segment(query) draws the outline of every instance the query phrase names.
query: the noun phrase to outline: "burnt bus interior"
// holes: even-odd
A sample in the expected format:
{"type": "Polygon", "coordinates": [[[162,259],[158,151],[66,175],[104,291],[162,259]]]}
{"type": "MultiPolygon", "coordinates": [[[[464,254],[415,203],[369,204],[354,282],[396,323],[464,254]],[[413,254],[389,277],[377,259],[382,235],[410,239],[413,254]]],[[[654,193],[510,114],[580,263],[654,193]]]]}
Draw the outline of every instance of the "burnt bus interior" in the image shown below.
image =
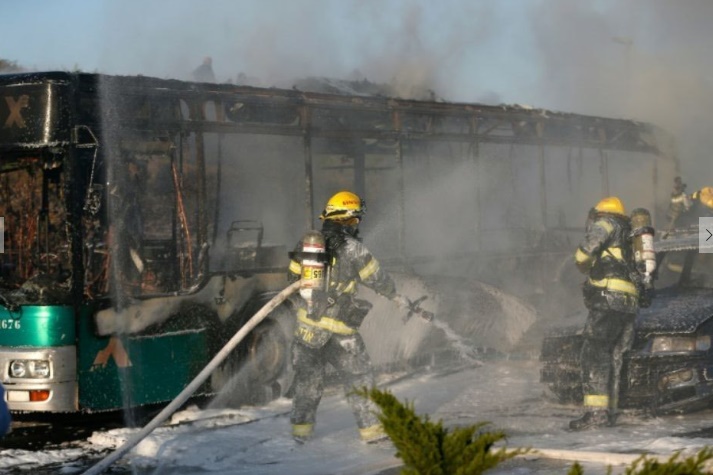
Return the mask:
{"type": "Polygon", "coordinates": [[[5,253],[1,255],[0,282],[5,303],[50,302],[128,296],[136,298],[192,292],[214,272],[245,274],[286,268],[288,251],[306,230],[317,226],[322,204],[336,191],[348,188],[365,197],[369,211],[363,227],[373,251],[391,265],[405,264],[417,272],[468,276],[496,284],[501,273],[522,274],[523,281],[552,281],[581,232],[586,210],[604,194],[617,193],[623,200],[658,211],[666,202],[669,184],[679,168],[668,134],[654,126],[632,121],[565,114],[519,107],[415,101],[373,96],[356,96],[214,84],[200,84],[143,77],[123,77],[76,73],[32,73],[0,77],[0,113],[0,207],[0,216],[5,216],[5,253]],[[632,178],[644,176],[642,190],[629,187],[632,178]]]}
{"type": "MultiPolygon", "coordinates": [[[[3,160],[0,191],[5,229],[5,252],[1,255],[2,263],[2,283],[4,288],[17,288],[37,275],[54,276],[58,282],[66,282],[72,269],[69,261],[68,230],[64,225],[66,206],[64,185],[65,177],[61,171],[61,162],[53,157],[38,153],[26,156],[20,156],[14,161],[3,160]]],[[[60,293],[65,293],[68,289],[60,286],[54,289],[60,293]]]]}

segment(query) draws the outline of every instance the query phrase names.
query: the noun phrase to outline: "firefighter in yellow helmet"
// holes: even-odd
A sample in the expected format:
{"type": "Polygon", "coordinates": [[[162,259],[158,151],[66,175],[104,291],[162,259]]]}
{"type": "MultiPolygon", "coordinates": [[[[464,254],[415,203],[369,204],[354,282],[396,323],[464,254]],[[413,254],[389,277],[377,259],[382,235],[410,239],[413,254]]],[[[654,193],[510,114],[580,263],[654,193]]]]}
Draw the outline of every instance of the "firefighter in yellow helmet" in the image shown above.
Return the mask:
{"type": "Polygon", "coordinates": [[[685,191],[687,186],[679,175],[674,178],[674,185],[669,204],[669,207],[666,215],[669,221],[669,223],[667,227],[670,232],[677,224],[678,219],[689,210],[691,206],[690,198],[685,191]]]}
{"type": "Polygon", "coordinates": [[[713,187],[704,187],[693,193],[690,198],[691,204],[688,214],[691,215],[694,222],[690,224],[698,224],[698,217],[713,217],[713,187]]]}
{"type": "MultiPolygon", "coordinates": [[[[345,379],[345,391],[348,402],[355,416],[361,439],[368,443],[386,438],[382,427],[374,413],[376,408],[370,401],[354,394],[352,388],[373,387],[374,381],[370,359],[358,329],[372,305],[368,301],[355,298],[358,284],[363,284],[385,297],[391,299],[402,309],[409,301],[396,293],[394,281],[380,266],[379,262],[362,243],[358,236],[358,227],[366,209],[364,201],[352,192],[342,191],[330,197],[320,217],[329,265],[325,302],[310,315],[305,308],[298,308],[295,336],[292,347],[292,361],[295,372],[293,404],[291,413],[292,435],[297,442],[303,443],[312,436],[318,407],[323,391],[323,382],[326,364],[331,364],[345,379]]],[[[289,280],[294,281],[301,277],[302,264],[293,258],[289,267],[289,280]]],[[[302,250],[300,242],[295,251],[302,250]]]]}
{"type": "Polygon", "coordinates": [[[631,279],[636,273],[633,261],[630,220],[621,201],[616,197],[607,197],[598,202],[590,215],[584,239],[576,251],[575,262],[579,270],[589,276],[583,285],[584,302],[589,311],[583,332],[583,345],[581,355],[582,377],[585,413],[569,423],[572,430],[581,430],[597,426],[610,425],[615,423],[619,373],[624,352],[632,342],[634,319],[638,310],[639,294],[637,283],[631,279]]]}
{"type": "Polygon", "coordinates": [[[678,213],[674,215],[670,222],[669,229],[680,228],[686,228],[690,226],[697,225],[699,217],[713,217],[713,187],[704,187],[694,192],[690,196],[683,194],[685,198],[685,205],[678,213]]]}

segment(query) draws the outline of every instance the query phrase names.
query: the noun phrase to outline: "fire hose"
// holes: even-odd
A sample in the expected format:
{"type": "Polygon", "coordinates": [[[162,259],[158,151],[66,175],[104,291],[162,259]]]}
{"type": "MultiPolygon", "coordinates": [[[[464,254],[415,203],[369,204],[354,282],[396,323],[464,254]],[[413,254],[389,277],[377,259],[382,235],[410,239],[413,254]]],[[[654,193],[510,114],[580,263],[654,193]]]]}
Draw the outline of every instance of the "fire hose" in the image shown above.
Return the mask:
{"type": "Polygon", "coordinates": [[[298,280],[281,291],[260,309],[226,344],[205,367],[184,389],[181,393],[135,435],[126,441],[123,445],[83,473],[83,475],[93,475],[101,473],[139,443],[176,411],[204,382],[243,339],[253,329],[290,295],[299,289],[300,281],[298,280]]]}

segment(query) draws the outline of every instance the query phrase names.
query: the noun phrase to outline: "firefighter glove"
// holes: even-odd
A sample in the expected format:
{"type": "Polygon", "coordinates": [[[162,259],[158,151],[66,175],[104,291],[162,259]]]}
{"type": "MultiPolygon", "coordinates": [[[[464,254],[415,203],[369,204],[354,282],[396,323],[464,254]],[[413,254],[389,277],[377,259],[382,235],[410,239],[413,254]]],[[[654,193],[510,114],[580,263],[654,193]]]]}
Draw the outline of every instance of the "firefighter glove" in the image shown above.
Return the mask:
{"type": "Polygon", "coordinates": [[[398,294],[396,294],[396,296],[392,298],[392,301],[396,304],[399,309],[404,310],[410,310],[411,308],[411,303],[407,298],[402,295],[398,294]]]}

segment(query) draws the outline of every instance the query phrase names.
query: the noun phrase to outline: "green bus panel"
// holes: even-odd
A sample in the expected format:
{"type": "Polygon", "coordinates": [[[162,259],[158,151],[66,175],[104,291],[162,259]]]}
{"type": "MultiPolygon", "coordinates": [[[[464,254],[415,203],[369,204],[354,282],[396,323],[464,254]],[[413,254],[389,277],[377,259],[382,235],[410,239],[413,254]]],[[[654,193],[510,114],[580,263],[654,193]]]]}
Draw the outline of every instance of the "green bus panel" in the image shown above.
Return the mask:
{"type": "Polygon", "coordinates": [[[22,306],[16,311],[9,311],[5,307],[0,308],[0,347],[47,347],[73,345],[75,341],[75,326],[74,311],[72,307],[62,306],[22,306]]]}
{"type": "Polygon", "coordinates": [[[98,337],[91,330],[91,313],[87,310],[81,317],[78,370],[79,384],[79,404],[82,411],[103,411],[170,401],[181,392],[209,361],[205,331],[201,329],[195,329],[154,335],[98,337]]]}

